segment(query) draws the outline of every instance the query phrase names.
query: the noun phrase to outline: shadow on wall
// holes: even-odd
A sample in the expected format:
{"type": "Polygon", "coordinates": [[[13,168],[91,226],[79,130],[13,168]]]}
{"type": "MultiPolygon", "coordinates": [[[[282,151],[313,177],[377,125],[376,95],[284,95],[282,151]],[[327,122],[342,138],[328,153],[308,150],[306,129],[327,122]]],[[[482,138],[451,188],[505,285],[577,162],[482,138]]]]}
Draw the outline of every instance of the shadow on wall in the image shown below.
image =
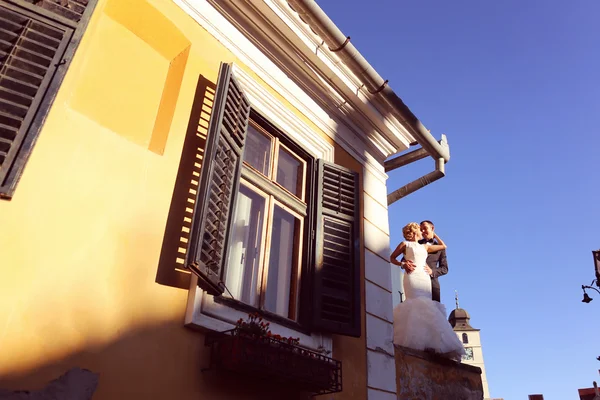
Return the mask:
{"type": "Polygon", "coordinates": [[[184,265],[188,244],[196,192],[198,188],[210,116],[213,104],[216,85],[200,74],[198,81],[182,152],[181,158],[170,207],[157,271],[156,282],[163,285],[185,289],[189,289],[190,279],[190,273],[185,269],[184,265]]]}
{"type": "MultiPolygon", "coordinates": [[[[114,339],[97,344],[88,342],[65,355],[56,355],[50,334],[46,339],[47,348],[38,354],[35,364],[25,370],[6,371],[0,378],[0,389],[14,391],[20,390],[29,391],[41,390],[50,382],[74,367],[86,369],[99,374],[99,382],[93,400],[168,399],[189,400],[266,400],[304,400],[309,398],[272,383],[213,371],[201,372],[209,366],[209,348],[204,346],[204,334],[185,328],[178,312],[168,314],[177,316],[162,321],[139,323],[142,319],[158,317],[152,310],[152,298],[144,297],[147,290],[157,284],[188,289],[190,276],[183,266],[191,222],[191,216],[215,88],[215,84],[200,75],[189,122],[166,226],[155,280],[148,281],[143,278],[152,279],[153,272],[148,270],[148,265],[129,251],[129,247],[142,248],[153,236],[151,230],[137,229],[134,235],[120,242],[128,243],[122,257],[115,258],[112,263],[119,273],[133,274],[143,280],[139,286],[131,287],[129,279],[126,286],[110,285],[112,299],[131,298],[130,302],[124,302],[119,314],[128,320],[122,321],[123,328],[114,339]],[[139,310],[142,306],[138,301],[147,301],[149,315],[139,310]]],[[[85,312],[73,314],[72,327],[82,335],[94,327],[102,331],[106,328],[95,313],[102,310],[102,302],[85,303],[85,312]]],[[[182,292],[164,294],[175,303],[183,299],[182,292]]],[[[73,304],[73,311],[81,305],[73,304]]]]}
{"type": "Polygon", "coordinates": [[[217,400],[256,400],[273,399],[306,400],[307,396],[287,392],[285,388],[275,387],[272,383],[246,379],[237,375],[233,376],[214,371],[201,372],[209,365],[209,348],[204,346],[204,335],[183,327],[181,321],[172,321],[159,324],[142,327],[123,334],[117,339],[110,343],[95,347],[88,347],[60,359],[40,365],[29,371],[0,376],[0,389],[5,390],[39,390],[74,366],[84,368],[99,374],[99,384],[93,400],[170,399],[186,400],[190,399],[217,400]]]}

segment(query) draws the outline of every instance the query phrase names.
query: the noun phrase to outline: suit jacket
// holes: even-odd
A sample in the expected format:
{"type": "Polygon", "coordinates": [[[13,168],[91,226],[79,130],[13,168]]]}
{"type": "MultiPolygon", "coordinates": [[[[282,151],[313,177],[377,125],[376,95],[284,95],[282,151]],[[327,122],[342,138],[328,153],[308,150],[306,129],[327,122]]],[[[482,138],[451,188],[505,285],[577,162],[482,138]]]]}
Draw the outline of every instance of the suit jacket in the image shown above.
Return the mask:
{"type": "MultiPolygon", "coordinates": [[[[432,283],[432,287],[440,287],[438,279],[439,277],[448,274],[448,267],[446,255],[446,250],[441,250],[433,253],[429,253],[427,258],[426,263],[432,270],[432,277],[431,275],[432,283]]],[[[426,243],[423,239],[420,243],[426,243]]],[[[436,240],[433,244],[437,244],[436,240]]]]}

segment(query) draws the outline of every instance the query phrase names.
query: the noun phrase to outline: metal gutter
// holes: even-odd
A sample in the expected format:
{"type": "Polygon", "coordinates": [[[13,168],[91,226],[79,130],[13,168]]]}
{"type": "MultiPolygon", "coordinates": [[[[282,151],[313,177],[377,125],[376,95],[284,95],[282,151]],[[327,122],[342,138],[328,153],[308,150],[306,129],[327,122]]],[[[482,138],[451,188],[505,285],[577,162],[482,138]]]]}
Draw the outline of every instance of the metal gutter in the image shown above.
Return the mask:
{"type": "Polygon", "coordinates": [[[332,52],[336,52],[339,57],[344,63],[365,85],[371,95],[378,96],[388,106],[389,110],[396,118],[407,126],[419,144],[435,159],[442,158],[448,163],[450,157],[449,148],[443,148],[398,96],[353,45],[318,5],[314,0],[288,0],[288,3],[311,28],[322,38],[332,52]]]}
{"type": "Polygon", "coordinates": [[[420,178],[409,183],[389,194],[388,194],[387,198],[388,206],[408,195],[440,179],[445,176],[445,163],[443,158],[436,159],[436,165],[435,170],[425,175],[420,178]]]}
{"type": "MultiPolygon", "coordinates": [[[[435,162],[435,170],[407,184],[391,193],[387,195],[388,206],[402,198],[438,180],[445,176],[445,160],[440,157],[435,162]]],[[[396,169],[427,157],[428,156],[427,152],[423,147],[389,160],[384,163],[384,167],[386,172],[396,169]]],[[[448,148],[447,140],[445,135],[443,135],[439,143],[442,148],[448,148]]]]}
{"type": "Polygon", "coordinates": [[[352,44],[349,37],[345,36],[314,0],[287,0],[288,4],[313,31],[320,36],[331,52],[335,52],[351,72],[358,77],[372,96],[383,104],[392,115],[403,124],[422,147],[423,151],[412,152],[399,157],[401,161],[394,159],[387,161],[385,167],[387,171],[426,157],[425,152],[435,160],[435,170],[421,178],[412,182],[397,190],[388,196],[388,205],[444,176],[444,164],[450,160],[450,151],[444,136],[441,144],[437,141],[388,84],[388,81],[383,79],[352,44]]]}

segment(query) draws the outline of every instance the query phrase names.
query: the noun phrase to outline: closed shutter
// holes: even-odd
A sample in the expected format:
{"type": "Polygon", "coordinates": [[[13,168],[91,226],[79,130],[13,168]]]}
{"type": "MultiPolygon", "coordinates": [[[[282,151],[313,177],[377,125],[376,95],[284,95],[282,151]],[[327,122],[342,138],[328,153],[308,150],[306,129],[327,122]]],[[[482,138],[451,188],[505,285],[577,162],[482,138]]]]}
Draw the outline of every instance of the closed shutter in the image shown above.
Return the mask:
{"type": "Polygon", "coordinates": [[[79,22],[90,2],[89,0],[23,0],[25,1],[50,12],[75,22],[79,22]]]}
{"type": "Polygon", "coordinates": [[[195,203],[189,247],[186,262],[187,267],[198,276],[198,286],[212,295],[221,295],[224,290],[221,278],[223,267],[227,254],[228,237],[232,220],[231,216],[239,184],[243,152],[250,111],[250,105],[231,72],[231,64],[221,64],[213,106],[210,119],[206,146],[195,203]]]}
{"type": "Polygon", "coordinates": [[[319,159],[317,169],[317,183],[316,250],[314,272],[314,301],[313,326],[319,330],[337,334],[359,337],[361,333],[360,282],[359,204],[358,181],[358,174],[340,166],[319,159]]]}
{"type": "Polygon", "coordinates": [[[6,191],[5,180],[14,162],[42,99],[70,40],[73,30],[36,15],[25,10],[19,9],[7,3],[0,3],[0,193],[6,191]]]}

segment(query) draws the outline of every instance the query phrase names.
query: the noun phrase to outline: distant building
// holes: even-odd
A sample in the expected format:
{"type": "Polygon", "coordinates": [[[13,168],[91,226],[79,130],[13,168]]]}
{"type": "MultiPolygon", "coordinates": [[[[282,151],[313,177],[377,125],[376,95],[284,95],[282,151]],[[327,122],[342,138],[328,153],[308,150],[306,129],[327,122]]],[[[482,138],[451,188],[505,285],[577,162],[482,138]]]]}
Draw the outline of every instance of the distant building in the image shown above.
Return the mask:
{"type": "Polygon", "coordinates": [[[484,400],[495,400],[490,397],[482,349],[480,334],[480,330],[472,327],[469,322],[470,316],[467,311],[459,307],[458,298],[456,299],[456,308],[451,313],[449,317],[449,321],[457,335],[463,344],[466,354],[463,358],[462,362],[471,365],[475,366],[480,368],[482,372],[481,376],[484,392],[484,400]]]}
{"type": "Polygon", "coordinates": [[[595,381],[594,383],[594,387],[590,388],[588,388],[578,389],[579,399],[582,400],[600,400],[600,391],[595,381]]]}
{"type": "MultiPolygon", "coordinates": [[[[597,386],[596,382],[594,382],[594,387],[590,388],[584,388],[578,389],[578,396],[579,400],[600,400],[600,391],[597,386]]],[[[529,400],[543,400],[544,398],[542,394],[528,395],[529,400]]]]}

